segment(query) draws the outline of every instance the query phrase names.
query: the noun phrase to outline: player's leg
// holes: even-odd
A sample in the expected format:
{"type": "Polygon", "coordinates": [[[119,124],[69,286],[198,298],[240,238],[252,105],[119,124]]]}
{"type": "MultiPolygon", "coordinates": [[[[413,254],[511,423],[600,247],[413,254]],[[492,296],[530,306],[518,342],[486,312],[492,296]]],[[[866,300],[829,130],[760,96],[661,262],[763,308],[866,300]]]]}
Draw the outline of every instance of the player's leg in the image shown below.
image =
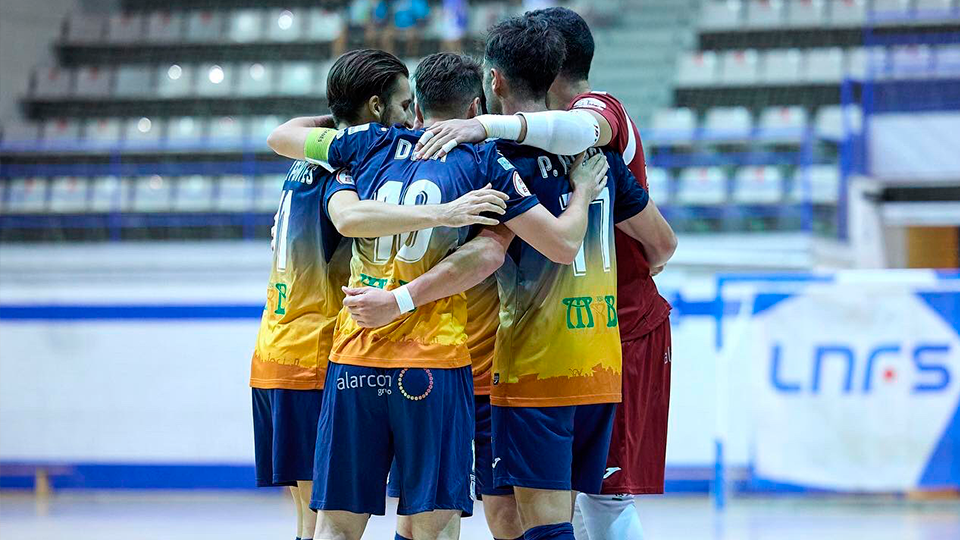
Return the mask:
{"type": "Polygon", "coordinates": [[[296,511],[297,521],[297,539],[302,540],[304,534],[303,521],[303,515],[304,511],[301,503],[299,487],[297,486],[287,486],[293,500],[296,511]]]}
{"type": "Polygon", "coordinates": [[[489,529],[495,540],[508,540],[522,537],[523,532],[512,488],[498,488],[494,486],[493,474],[492,423],[492,411],[489,396],[478,395],[474,397],[475,413],[474,447],[475,457],[474,469],[475,473],[475,492],[483,503],[484,515],[489,529]]]}
{"type": "Polygon", "coordinates": [[[313,481],[298,481],[296,490],[299,502],[300,510],[299,514],[300,518],[300,532],[299,537],[303,540],[308,540],[313,538],[313,533],[316,527],[317,515],[309,506],[312,493],[313,481]]]}
{"type": "Polygon", "coordinates": [[[571,521],[571,470],[573,454],[574,419],[576,407],[503,407],[493,406],[494,481],[497,486],[513,486],[521,524],[526,539],[574,539],[571,521]]]}
{"type": "Polygon", "coordinates": [[[329,363],[317,434],[313,492],[309,507],[318,510],[314,539],[359,540],[371,514],[384,515],[386,506],[384,491],[393,451],[393,443],[390,431],[386,391],[390,388],[372,383],[376,381],[387,381],[386,370],[329,363]]]}
{"type": "Polygon", "coordinates": [[[587,536],[577,540],[585,540],[595,538],[615,540],[643,540],[643,530],[635,504],[634,495],[598,495],[580,494],[577,500],[577,505],[582,517],[583,527],[586,532],[587,536]]]}
{"type": "Polygon", "coordinates": [[[414,538],[413,533],[413,522],[411,516],[398,516],[396,529],[395,540],[411,540],[414,538]]]}
{"type": "Polygon", "coordinates": [[[473,508],[472,498],[474,409],[471,369],[467,367],[452,369],[407,369],[389,370],[394,377],[389,402],[391,428],[395,438],[395,452],[400,492],[397,514],[411,517],[413,539],[454,538],[459,534],[459,519],[461,515],[471,515],[473,508]]]}
{"type": "Polygon", "coordinates": [[[617,410],[617,404],[579,405],[575,419],[572,474],[572,488],[577,492],[574,502],[574,514],[579,508],[581,536],[578,540],[599,539],[613,539],[604,528],[597,528],[595,506],[590,504],[594,497],[604,497],[599,495],[605,478],[611,469],[606,468],[614,422],[617,410]]]}
{"type": "Polygon", "coordinates": [[[298,510],[298,536],[302,539],[310,539],[315,528],[316,520],[315,513],[309,509],[317,434],[317,428],[322,400],[322,390],[299,390],[279,389],[273,391],[274,436],[273,447],[274,469],[274,483],[278,485],[290,485],[298,510]]]}

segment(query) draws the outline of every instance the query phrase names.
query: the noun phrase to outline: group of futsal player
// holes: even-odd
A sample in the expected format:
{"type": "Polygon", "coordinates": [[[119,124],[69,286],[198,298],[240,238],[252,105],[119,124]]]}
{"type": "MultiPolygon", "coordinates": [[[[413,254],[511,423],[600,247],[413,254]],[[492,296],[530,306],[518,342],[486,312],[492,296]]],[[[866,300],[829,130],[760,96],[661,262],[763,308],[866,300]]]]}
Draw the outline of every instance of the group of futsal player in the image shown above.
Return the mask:
{"type": "Polygon", "coordinates": [[[347,52],[334,63],[327,80],[327,100],[333,116],[295,118],[275,129],[267,142],[279,154],[296,160],[285,180],[273,235],[273,268],[251,370],[258,486],[289,486],[298,508],[298,539],[360,539],[371,514],[383,515],[387,493],[398,498],[397,539],[458,538],[461,518],[472,514],[474,497],[482,497],[487,524],[494,539],[573,539],[584,540],[642,538],[632,494],[662,493],[670,381],[670,307],[651,280],[676,250],[676,237],[648,195],[640,134],[618,100],[588,86],[595,45],[587,23],[569,8],[549,8],[504,21],[490,29],[482,64],[460,54],[440,53],[423,58],[412,77],[400,59],[378,49],[347,52]]]}

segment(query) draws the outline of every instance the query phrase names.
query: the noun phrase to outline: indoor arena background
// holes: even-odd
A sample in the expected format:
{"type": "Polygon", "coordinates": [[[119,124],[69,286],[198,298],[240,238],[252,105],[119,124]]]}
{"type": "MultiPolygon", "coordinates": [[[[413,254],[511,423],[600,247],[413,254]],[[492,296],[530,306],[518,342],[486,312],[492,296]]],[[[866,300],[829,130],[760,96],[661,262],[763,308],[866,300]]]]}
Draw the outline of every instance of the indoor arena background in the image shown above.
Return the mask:
{"type": "MultiPolygon", "coordinates": [[[[592,87],[617,95],[640,125],[652,196],[679,235],[679,251],[656,282],[673,307],[672,396],[665,496],[639,497],[638,508],[649,539],[960,539],[960,273],[960,4],[953,0],[584,0],[569,4],[589,21],[597,42],[592,87]]],[[[276,0],[0,0],[0,535],[4,539],[284,539],[292,510],[283,491],[254,489],[249,369],[270,263],[269,232],[287,162],[266,148],[266,134],[289,116],[325,114],[325,77],[332,62],[342,51],[366,46],[390,49],[412,67],[423,55],[442,50],[479,51],[485,28],[507,16],[557,2],[496,0],[395,2],[414,13],[408,24],[374,23],[370,1],[276,0]],[[466,20],[449,15],[466,8],[466,20]]],[[[372,520],[367,538],[392,537],[393,517],[372,520]]],[[[465,539],[490,537],[480,516],[463,521],[465,539]]]]}

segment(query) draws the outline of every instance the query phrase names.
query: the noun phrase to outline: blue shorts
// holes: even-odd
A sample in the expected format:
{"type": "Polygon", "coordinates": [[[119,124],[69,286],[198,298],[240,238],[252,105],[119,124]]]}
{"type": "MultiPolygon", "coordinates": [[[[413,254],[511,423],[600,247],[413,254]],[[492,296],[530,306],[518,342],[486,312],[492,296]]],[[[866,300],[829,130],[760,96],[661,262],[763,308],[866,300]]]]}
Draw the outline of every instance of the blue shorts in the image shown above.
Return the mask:
{"type": "MultiPolygon", "coordinates": [[[[474,441],[474,466],[475,484],[473,492],[476,499],[482,499],[482,495],[509,495],[513,493],[512,488],[495,488],[493,482],[491,430],[492,426],[490,397],[486,395],[474,395],[474,416],[475,420],[474,441]]],[[[387,488],[388,496],[396,498],[400,496],[400,484],[396,470],[396,461],[391,468],[387,488]]]]}
{"type": "Polygon", "coordinates": [[[470,366],[453,369],[392,369],[363,367],[332,363],[328,365],[326,388],[317,436],[314,484],[311,508],[319,510],[334,510],[381,515],[385,513],[385,486],[392,461],[396,458],[396,480],[399,484],[398,515],[409,515],[441,509],[461,511],[465,515],[472,515],[473,501],[471,494],[473,458],[472,445],[473,434],[472,377],[470,366]]]}
{"type": "Polygon", "coordinates": [[[312,481],[317,428],[323,391],[316,390],[262,389],[252,388],[256,475],[257,486],[295,486],[297,481],[312,481]]]}
{"type": "Polygon", "coordinates": [[[616,408],[616,404],[603,404],[556,407],[492,407],[494,460],[493,465],[494,484],[499,487],[515,486],[551,490],[573,490],[593,494],[600,493],[610,442],[616,408]]]}

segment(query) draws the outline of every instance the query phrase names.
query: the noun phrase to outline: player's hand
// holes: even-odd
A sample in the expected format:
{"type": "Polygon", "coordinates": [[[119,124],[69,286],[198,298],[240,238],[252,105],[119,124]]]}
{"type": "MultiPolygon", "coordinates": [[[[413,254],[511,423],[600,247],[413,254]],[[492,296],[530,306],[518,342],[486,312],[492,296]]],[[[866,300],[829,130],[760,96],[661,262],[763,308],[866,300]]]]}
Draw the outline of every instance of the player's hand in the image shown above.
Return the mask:
{"type": "Polygon", "coordinates": [[[414,160],[421,159],[440,159],[455,148],[458,144],[483,142],[487,137],[486,129],[478,120],[474,119],[465,120],[461,119],[453,119],[439,122],[427,129],[418,142],[414,150],[414,160]]]}
{"type": "Polygon", "coordinates": [[[572,167],[570,173],[570,180],[572,187],[575,191],[585,190],[589,200],[593,200],[601,193],[607,182],[607,178],[606,174],[609,168],[609,165],[604,154],[600,152],[588,159],[584,160],[586,153],[581,153],[572,167]]]}
{"type": "Polygon", "coordinates": [[[661,273],[664,269],[666,265],[659,265],[661,266],[653,267],[650,270],[650,276],[652,277],[656,276],[661,273]]]}
{"type": "Polygon", "coordinates": [[[344,299],[344,306],[358,325],[363,328],[377,328],[385,325],[399,318],[401,314],[396,300],[392,292],[372,287],[352,288],[343,286],[342,291],[347,295],[344,299]]]}
{"type": "Polygon", "coordinates": [[[460,227],[478,224],[494,226],[500,223],[492,217],[482,216],[483,213],[502,215],[506,212],[506,202],[509,198],[505,193],[492,189],[492,185],[488,183],[484,188],[472,191],[449,203],[437,205],[438,217],[438,226],[451,227],[460,227]]]}

